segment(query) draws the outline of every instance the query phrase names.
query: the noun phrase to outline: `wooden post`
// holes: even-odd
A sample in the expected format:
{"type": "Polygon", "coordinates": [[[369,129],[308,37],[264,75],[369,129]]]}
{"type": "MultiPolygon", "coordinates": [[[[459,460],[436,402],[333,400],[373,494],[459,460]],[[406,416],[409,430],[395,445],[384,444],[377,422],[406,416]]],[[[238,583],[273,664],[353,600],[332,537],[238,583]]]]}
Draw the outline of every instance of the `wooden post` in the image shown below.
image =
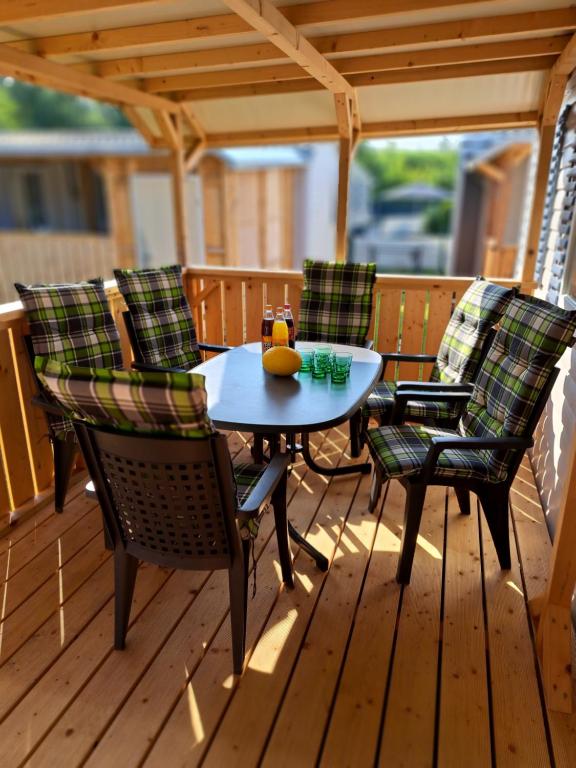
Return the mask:
{"type": "Polygon", "coordinates": [[[350,138],[341,138],[339,142],[339,165],[338,188],[337,206],[336,229],[336,261],[346,262],[347,249],[348,195],[349,188],[350,170],[352,155],[352,143],[350,138]]]}
{"type": "Polygon", "coordinates": [[[190,263],[190,244],[188,234],[188,224],[186,204],[186,160],[182,132],[181,116],[177,115],[174,121],[175,133],[178,138],[178,146],[172,151],[170,160],[172,181],[174,217],[176,248],[177,261],[184,266],[190,263]]]}
{"type": "Polygon", "coordinates": [[[102,165],[102,171],[104,180],[109,227],[116,245],[116,262],[120,268],[134,267],[136,260],[133,221],[130,198],[129,179],[130,165],[125,161],[115,158],[107,158],[102,165]]]}
{"type": "Polygon", "coordinates": [[[540,121],[540,142],[538,160],[528,238],[522,274],[522,282],[533,281],[538,250],[551,159],[557,121],[563,99],[568,77],[564,74],[555,74],[553,70],[548,81],[540,121]]]}
{"type": "Polygon", "coordinates": [[[571,635],[571,603],[576,584],[576,526],[573,513],[576,506],[576,442],[573,439],[570,466],[566,480],[566,489],[555,534],[550,566],[550,571],[545,592],[531,600],[531,609],[537,624],[537,649],[541,664],[544,688],[548,705],[553,711],[572,713],[571,635]]]}

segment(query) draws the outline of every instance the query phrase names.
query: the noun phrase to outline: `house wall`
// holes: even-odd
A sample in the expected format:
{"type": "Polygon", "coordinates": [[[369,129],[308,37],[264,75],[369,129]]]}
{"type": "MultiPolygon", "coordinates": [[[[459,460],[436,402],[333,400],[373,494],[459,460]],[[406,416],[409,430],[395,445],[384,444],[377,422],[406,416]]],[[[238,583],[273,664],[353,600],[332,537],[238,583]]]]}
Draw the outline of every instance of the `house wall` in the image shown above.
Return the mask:
{"type": "MultiPolygon", "coordinates": [[[[548,403],[535,433],[535,446],[532,452],[532,457],[537,483],[547,515],[547,521],[553,534],[568,484],[573,488],[576,483],[576,474],[570,463],[570,450],[576,437],[576,348],[566,351],[559,364],[560,373],[548,403]]],[[[576,309],[576,301],[564,293],[564,281],[567,261],[575,258],[576,235],[573,224],[576,196],[575,188],[576,181],[568,155],[569,147],[564,149],[559,171],[555,176],[548,197],[551,206],[549,226],[544,228],[540,257],[543,268],[541,284],[536,294],[570,309],[576,309]]],[[[576,120],[576,114],[570,116],[567,136],[569,145],[574,143],[576,120]]],[[[565,103],[572,103],[576,98],[574,78],[567,89],[565,103]]]]}

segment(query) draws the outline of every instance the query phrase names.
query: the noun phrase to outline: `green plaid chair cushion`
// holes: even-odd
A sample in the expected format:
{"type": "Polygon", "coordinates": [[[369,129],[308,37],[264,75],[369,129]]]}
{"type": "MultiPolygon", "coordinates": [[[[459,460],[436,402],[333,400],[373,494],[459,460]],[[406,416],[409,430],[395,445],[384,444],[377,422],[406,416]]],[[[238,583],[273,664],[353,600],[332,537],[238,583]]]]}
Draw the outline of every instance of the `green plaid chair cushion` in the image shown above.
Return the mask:
{"type": "MultiPolygon", "coordinates": [[[[418,425],[402,425],[400,426],[389,426],[368,430],[367,435],[367,443],[374,462],[386,479],[411,476],[421,473],[433,436],[459,436],[459,431],[418,425]]],[[[490,480],[489,452],[449,449],[440,454],[435,475],[439,477],[453,477],[483,480],[490,480]]]]}
{"type": "Polygon", "coordinates": [[[309,341],[322,341],[363,346],[366,341],[371,318],[373,289],[376,277],[376,264],[348,264],[321,262],[306,260],[304,264],[304,287],[301,299],[299,319],[298,340],[309,341]]]}
{"type": "MultiPolygon", "coordinates": [[[[439,402],[409,401],[406,406],[405,417],[407,421],[415,419],[432,419],[436,421],[450,420],[457,418],[460,410],[458,404],[439,402]]],[[[383,381],[378,384],[369,396],[363,407],[363,416],[377,418],[386,421],[389,416],[394,404],[394,397],[396,386],[394,382],[383,381]]]]}
{"type": "Polygon", "coordinates": [[[129,432],[154,433],[160,432],[185,437],[202,438],[212,433],[213,429],[207,413],[207,397],[204,385],[204,377],[200,374],[124,371],[96,368],[77,367],[46,358],[35,359],[36,372],[42,383],[71,418],[77,418],[99,426],[110,427],[129,432]]]}
{"type": "Polygon", "coordinates": [[[492,283],[478,277],[468,288],[453,311],[440,344],[430,380],[445,383],[466,383],[472,381],[477,371],[484,343],[491,329],[500,319],[510,301],[516,293],[515,289],[509,289],[492,283]]]}
{"type": "MultiPolygon", "coordinates": [[[[31,340],[35,355],[46,356],[64,363],[81,366],[122,369],[120,337],[112,316],[102,280],[96,279],[75,284],[43,284],[27,286],[17,283],[15,285],[24,307],[29,324],[31,340]]],[[[49,415],[48,422],[53,435],[61,436],[73,429],[70,421],[49,415]]]]}
{"type": "Polygon", "coordinates": [[[117,285],[125,300],[131,316],[142,362],[147,364],[170,368],[181,368],[188,371],[202,362],[194,324],[190,307],[183,290],[182,269],[178,264],[170,267],[127,270],[114,270],[117,285]]]}
{"type": "MultiPolygon", "coordinates": [[[[573,344],[576,327],[576,311],[568,311],[542,300],[529,296],[519,296],[511,301],[501,323],[498,331],[477,377],[471,399],[461,420],[460,431],[468,436],[521,436],[526,434],[529,420],[537,400],[557,361],[567,348],[573,344]]],[[[505,452],[492,452],[489,463],[491,474],[500,477],[505,476],[508,458],[505,452]]]]}

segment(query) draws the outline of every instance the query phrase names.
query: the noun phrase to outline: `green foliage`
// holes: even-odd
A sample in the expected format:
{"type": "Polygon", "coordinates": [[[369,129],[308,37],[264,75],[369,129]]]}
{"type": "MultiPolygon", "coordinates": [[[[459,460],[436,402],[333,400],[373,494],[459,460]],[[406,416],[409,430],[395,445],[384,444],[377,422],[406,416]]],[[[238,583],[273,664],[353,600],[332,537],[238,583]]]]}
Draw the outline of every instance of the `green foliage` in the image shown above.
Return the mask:
{"type": "Polygon", "coordinates": [[[451,223],[453,207],[452,200],[444,200],[430,207],[427,211],[425,215],[423,230],[426,234],[441,235],[449,234],[451,231],[451,223]]]}
{"type": "Polygon", "coordinates": [[[377,148],[365,142],[359,146],[356,156],[357,161],[371,174],[374,182],[373,194],[377,199],[382,192],[390,188],[406,184],[419,182],[441,187],[450,190],[454,188],[458,159],[457,151],[449,149],[427,150],[402,150],[393,146],[382,148],[377,148]]]}
{"type": "Polygon", "coordinates": [[[123,127],[129,124],[121,112],[114,107],[85,98],[70,95],[6,78],[0,85],[0,130],[35,129],[55,129],[78,128],[104,129],[114,127],[123,127]]]}

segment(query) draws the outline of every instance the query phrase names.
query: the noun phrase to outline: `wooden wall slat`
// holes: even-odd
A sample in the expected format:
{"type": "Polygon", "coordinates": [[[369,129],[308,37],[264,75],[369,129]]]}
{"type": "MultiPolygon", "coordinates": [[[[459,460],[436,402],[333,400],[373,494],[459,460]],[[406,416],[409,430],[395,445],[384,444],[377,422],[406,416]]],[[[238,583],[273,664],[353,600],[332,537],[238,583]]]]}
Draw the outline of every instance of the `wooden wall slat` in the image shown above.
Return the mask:
{"type": "MultiPolygon", "coordinates": [[[[427,301],[427,290],[418,289],[405,292],[404,312],[401,335],[401,351],[410,354],[417,354],[423,352],[423,346],[425,327],[425,313],[427,301]]],[[[420,364],[402,362],[399,367],[399,380],[408,380],[412,381],[420,379],[420,364]]]]}
{"type": "Polygon", "coordinates": [[[205,330],[206,336],[205,340],[207,343],[220,344],[224,344],[223,327],[223,307],[221,291],[221,280],[205,280],[205,288],[214,285],[215,289],[208,295],[204,301],[205,311],[205,330]]]}
{"type": "Polygon", "coordinates": [[[244,323],[243,300],[243,282],[227,279],[224,283],[224,314],[225,336],[225,343],[231,346],[236,346],[244,344],[244,323]]]}
{"type": "MultiPolygon", "coordinates": [[[[379,305],[378,308],[378,324],[375,330],[376,342],[376,349],[380,352],[398,352],[400,313],[402,302],[402,290],[398,288],[391,289],[379,289],[377,293],[379,305]]],[[[386,380],[395,380],[396,365],[387,364],[385,375],[386,380]]],[[[374,311],[372,315],[377,315],[374,311]]]]}
{"type": "Polygon", "coordinates": [[[4,449],[4,457],[6,471],[9,481],[14,505],[18,506],[33,498],[35,494],[33,478],[27,442],[24,422],[20,405],[20,398],[15,369],[15,361],[12,354],[9,331],[5,329],[0,331],[0,424],[2,428],[2,438],[4,449]]]}
{"type": "MultiPolygon", "coordinates": [[[[426,334],[424,351],[429,354],[436,354],[447,325],[451,315],[452,307],[452,301],[453,291],[434,289],[429,292],[428,317],[427,330],[426,334]]],[[[424,364],[423,380],[428,380],[431,375],[433,364],[424,364]]]]}
{"type": "Polygon", "coordinates": [[[264,306],[264,281],[260,279],[247,279],[245,282],[245,312],[246,334],[246,342],[261,341],[261,328],[264,306]]]}

